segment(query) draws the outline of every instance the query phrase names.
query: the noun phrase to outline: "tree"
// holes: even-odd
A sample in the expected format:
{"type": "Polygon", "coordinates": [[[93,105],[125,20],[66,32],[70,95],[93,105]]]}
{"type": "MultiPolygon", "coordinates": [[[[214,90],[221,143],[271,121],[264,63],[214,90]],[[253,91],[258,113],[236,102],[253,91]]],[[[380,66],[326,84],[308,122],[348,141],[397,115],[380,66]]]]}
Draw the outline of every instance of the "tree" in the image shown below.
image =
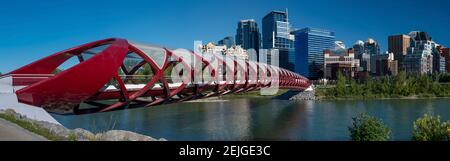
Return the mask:
{"type": "Polygon", "coordinates": [[[374,84],[371,76],[369,72],[366,72],[364,84],[365,85],[364,90],[364,96],[367,97],[371,97],[372,95],[373,88],[374,84]]]}
{"type": "Polygon", "coordinates": [[[402,94],[404,90],[405,87],[406,89],[407,81],[406,83],[407,78],[406,77],[406,73],[403,71],[402,71],[396,75],[393,80],[393,94],[399,95],[403,95],[402,94]]]}
{"type": "Polygon", "coordinates": [[[374,117],[370,116],[366,114],[359,114],[353,118],[353,124],[349,129],[350,134],[352,141],[385,141],[389,140],[391,134],[391,130],[382,123],[382,121],[374,117]]]}
{"type": "Polygon", "coordinates": [[[434,116],[426,114],[425,113],[424,117],[417,119],[414,123],[413,138],[411,138],[415,141],[449,141],[450,139],[450,122],[441,122],[440,117],[441,116],[434,116]]]}
{"type": "Polygon", "coordinates": [[[450,82],[450,73],[446,73],[441,75],[440,74],[440,78],[439,81],[442,82],[450,82]]]}
{"type": "Polygon", "coordinates": [[[359,86],[355,80],[351,80],[350,83],[350,90],[349,94],[355,96],[360,96],[361,94],[360,86],[359,86]]]}
{"type": "Polygon", "coordinates": [[[346,81],[347,81],[344,75],[339,71],[337,74],[337,83],[335,88],[336,92],[335,94],[339,97],[340,96],[345,96],[346,94],[346,81]]]}

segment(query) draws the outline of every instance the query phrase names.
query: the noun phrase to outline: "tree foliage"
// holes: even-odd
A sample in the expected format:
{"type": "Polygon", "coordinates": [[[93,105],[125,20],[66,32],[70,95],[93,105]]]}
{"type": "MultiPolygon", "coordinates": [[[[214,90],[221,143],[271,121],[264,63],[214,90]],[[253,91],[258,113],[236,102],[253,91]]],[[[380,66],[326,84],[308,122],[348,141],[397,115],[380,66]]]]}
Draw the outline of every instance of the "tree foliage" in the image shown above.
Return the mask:
{"type": "Polygon", "coordinates": [[[409,75],[404,72],[400,72],[397,76],[387,76],[372,78],[368,73],[365,79],[357,82],[353,80],[347,80],[340,72],[337,76],[337,82],[334,87],[318,89],[317,95],[327,98],[360,98],[364,99],[371,98],[381,98],[404,97],[416,96],[417,97],[450,97],[450,84],[443,81],[444,80],[443,76],[437,75],[424,75],[420,76],[414,75],[409,75]]]}
{"type": "Polygon", "coordinates": [[[441,122],[440,117],[441,116],[436,116],[425,114],[424,117],[418,119],[414,122],[413,137],[412,139],[415,141],[449,141],[450,139],[450,123],[449,121],[445,122],[441,122]]]}
{"type": "Polygon", "coordinates": [[[353,124],[349,129],[350,134],[352,141],[385,141],[389,140],[391,134],[391,130],[382,123],[382,121],[374,117],[370,116],[366,114],[358,114],[357,116],[353,118],[353,124]]]}

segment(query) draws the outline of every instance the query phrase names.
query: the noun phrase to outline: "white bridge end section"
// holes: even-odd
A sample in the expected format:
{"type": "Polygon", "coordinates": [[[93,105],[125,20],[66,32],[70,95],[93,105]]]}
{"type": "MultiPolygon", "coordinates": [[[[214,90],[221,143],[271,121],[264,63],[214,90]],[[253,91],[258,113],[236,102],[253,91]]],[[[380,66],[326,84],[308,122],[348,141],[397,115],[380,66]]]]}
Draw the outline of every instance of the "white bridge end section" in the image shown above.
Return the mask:
{"type": "Polygon", "coordinates": [[[12,83],[12,77],[10,76],[0,77],[0,110],[4,110],[11,109],[15,111],[15,112],[27,117],[27,118],[39,121],[44,121],[60,125],[60,123],[53,118],[49,113],[42,108],[29,105],[18,102],[18,100],[14,87],[12,83]]]}

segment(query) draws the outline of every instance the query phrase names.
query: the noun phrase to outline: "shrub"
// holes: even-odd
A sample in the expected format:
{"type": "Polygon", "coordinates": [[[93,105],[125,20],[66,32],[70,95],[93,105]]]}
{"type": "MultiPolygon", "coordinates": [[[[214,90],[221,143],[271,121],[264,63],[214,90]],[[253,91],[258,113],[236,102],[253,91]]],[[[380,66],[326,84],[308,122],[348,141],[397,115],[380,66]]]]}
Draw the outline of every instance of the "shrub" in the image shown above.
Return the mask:
{"type": "Polygon", "coordinates": [[[441,122],[440,117],[441,116],[434,116],[426,114],[425,113],[424,117],[418,119],[414,122],[413,137],[412,139],[415,141],[449,141],[450,139],[450,122],[441,122]]]}
{"type": "Polygon", "coordinates": [[[387,127],[378,119],[374,117],[370,116],[366,114],[358,114],[357,116],[353,118],[353,125],[349,128],[350,134],[352,141],[385,141],[389,140],[391,134],[391,130],[387,127]]]}

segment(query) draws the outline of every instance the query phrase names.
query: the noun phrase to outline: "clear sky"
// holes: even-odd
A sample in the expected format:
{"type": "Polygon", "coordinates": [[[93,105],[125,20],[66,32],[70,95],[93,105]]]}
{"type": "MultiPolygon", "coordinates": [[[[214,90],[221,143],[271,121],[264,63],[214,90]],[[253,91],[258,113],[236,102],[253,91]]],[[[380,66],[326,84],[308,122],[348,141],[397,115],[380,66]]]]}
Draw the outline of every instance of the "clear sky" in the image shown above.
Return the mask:
{"type": "Polygon", "coordinates": [[[428,32],[436,42],[450,47],[450,0],[374,0],[370,1],[360,0],[246,0],[149,0],[136,1],[132,0],[121,1],[107,0],[103,1],[87,0],[49,0],[31,1],[19,0],[2,2],[0,6],[0,72],[5,73],[43,57],[68,48],[88,42],[111,37],[119,37],[146,43],[160,45],[175,48],[192,48],[194,40],[211,41],[216,41],[226,36],[235,36],[237,22],[242,19],[256,19],[260,26],[262,17],[272,10],[283,10],[288,7],[290,22],[294,28],[312,27],[328,29],[336,32],[337,40],[343,41],[348,47],[358,40],[365,40],[370,37],[379,42],[383,51],[387,49],[387,35],[406,33],[413,30],[422,30],[428,32]]]}

